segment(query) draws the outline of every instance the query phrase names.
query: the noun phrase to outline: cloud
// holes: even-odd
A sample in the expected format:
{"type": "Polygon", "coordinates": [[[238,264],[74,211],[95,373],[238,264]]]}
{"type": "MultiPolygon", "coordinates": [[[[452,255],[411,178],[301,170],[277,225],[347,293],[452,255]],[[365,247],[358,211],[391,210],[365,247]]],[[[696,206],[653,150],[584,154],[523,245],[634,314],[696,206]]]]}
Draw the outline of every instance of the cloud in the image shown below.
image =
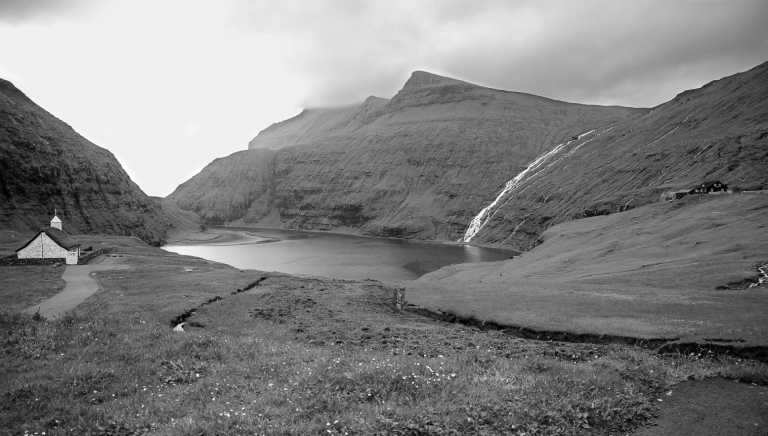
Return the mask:
{"type": "Polygon", "coordinates": [[[418,68],[443,72],[496,87],[543,94],[554,98],[629,105],[653,105],[673,96],[678,85],[697,86],[709,79],[747,67],[768,56],[768,2],[757,0],[724,1],[706,0],[682,0],[673,2],[588,0],[582,1],[437,1],[373,0],[364,2],[320,0],[306,6],[306,2],[286,1],[277,6],[250,2],[239,7],[236,22],[256,32],[270,34],[291,54],[287,57],[292,69],[304,74],[313,85],[306,101],[315,104],[336,104],[372,94],[391,94],[411,70],[418,68]],[[669,86],[658,83],[669,76],[669,86]]]}
{"type": "Polygon", "coordinates": [[[75,14],[83,11],[95,3],[95,0],[0,0],[0,21],[11,23],[20,23],[35,20],[58,18],[75,14]]]}
{"type": "Polygon", "coordinates": [[[345,105],[372,95],[390,97],[400,89],[413,70],[425,70],[496,88],[522,91],[575,102],[645,106],[660,104],[682,91],[749,68],[768,59],[768,1],[760,0],[278,0],[0,0],[0,74],[12,79],[27,95],[90,139],[114,152],[148,194],[164,195],[213,159],[242,149],[260,129],[299,112],[301,107],[345,105]]]}

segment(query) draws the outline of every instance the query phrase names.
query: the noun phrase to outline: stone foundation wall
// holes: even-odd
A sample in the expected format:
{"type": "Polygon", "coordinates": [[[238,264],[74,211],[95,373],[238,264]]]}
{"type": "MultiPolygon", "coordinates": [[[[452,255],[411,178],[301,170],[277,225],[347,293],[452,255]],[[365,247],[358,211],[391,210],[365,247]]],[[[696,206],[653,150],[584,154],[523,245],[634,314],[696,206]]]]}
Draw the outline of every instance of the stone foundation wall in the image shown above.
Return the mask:
{"type": "Polygon", "coordinates": [[[51,259],[29,258],[18,259],[15,254],[1,258],[0,259],[0,265],[10,266],[25,265],[54,265],[63,263],[63,259],[51,259]]]}

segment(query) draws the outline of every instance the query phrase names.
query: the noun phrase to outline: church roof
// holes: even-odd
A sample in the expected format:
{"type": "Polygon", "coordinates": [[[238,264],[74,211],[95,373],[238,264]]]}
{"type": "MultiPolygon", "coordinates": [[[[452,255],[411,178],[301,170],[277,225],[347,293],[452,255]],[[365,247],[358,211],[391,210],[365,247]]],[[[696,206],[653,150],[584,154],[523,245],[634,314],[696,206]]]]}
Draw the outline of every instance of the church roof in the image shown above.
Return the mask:
{"type": "Polygon", "coordinates": [[[54,215],[54,216],[51,220],[51,222],[56,222],[60,223],[62,222],[60,218],[56,215],[54,215]]]}
{"type": "Polygon", "coordinates": [[[42,229],[32,238],[19,248],[16,250],[17,252],[21,250],[27,246],[38,237],[41,233],[45,233],[47,235],[55,242],[60,246],[68,250],[80,246],[80,244],[74,241],[74,239],[65,232],[61,230],[51,227],[47,227],[42,229]]]}

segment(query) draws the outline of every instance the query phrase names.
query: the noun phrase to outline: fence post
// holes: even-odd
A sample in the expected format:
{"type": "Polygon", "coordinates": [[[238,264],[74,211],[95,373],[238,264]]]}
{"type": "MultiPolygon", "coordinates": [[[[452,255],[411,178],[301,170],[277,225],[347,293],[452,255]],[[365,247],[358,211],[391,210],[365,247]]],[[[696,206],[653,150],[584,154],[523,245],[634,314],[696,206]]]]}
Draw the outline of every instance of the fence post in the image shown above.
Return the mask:
{"type": "Polygon", "coordinates": [[[401,287],[394,287],[393,292],[394,306],[398,312],[402,312],[405,302],[405,288],[401,287]]]}

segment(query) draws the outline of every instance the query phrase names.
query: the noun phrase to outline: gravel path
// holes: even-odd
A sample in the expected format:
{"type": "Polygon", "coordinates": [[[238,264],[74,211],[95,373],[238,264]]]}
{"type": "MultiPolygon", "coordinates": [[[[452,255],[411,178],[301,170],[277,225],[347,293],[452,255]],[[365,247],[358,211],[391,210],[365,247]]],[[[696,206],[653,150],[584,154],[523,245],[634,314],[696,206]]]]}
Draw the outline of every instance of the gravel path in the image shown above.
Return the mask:
{"type": "Polygon", "coordinates": [[[99,289],[98,284],[92,274],[97,271],[121,269],[129,268],[121,262],[119,258],[107,256],[101,256],[92,263],[85,265],[67,265],[62,277],[65,282],[65,287],[61,292],[48,299],[25,310],[25,313],[33,314],[37,312],[46,319],[55,319],[74,308],[99,289]]]}

